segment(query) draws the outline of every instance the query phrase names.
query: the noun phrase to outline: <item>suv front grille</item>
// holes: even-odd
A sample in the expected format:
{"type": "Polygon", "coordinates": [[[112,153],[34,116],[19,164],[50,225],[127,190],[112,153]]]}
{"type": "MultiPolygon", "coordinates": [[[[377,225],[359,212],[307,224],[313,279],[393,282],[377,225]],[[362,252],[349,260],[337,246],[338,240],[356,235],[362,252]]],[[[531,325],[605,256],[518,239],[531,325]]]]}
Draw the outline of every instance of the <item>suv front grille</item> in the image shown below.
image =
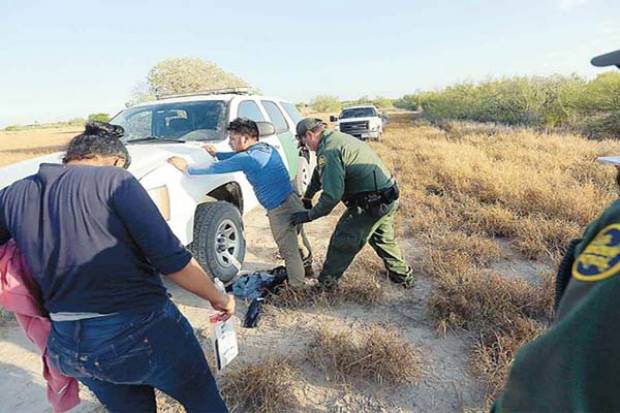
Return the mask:
{"type": "Polygon", "coordinates": [[[369,129],[369,121],[353,121],[349,122],[340,123],[340,131],[351,135],[358,136],[363,133],[367,133],[369,129]]]}

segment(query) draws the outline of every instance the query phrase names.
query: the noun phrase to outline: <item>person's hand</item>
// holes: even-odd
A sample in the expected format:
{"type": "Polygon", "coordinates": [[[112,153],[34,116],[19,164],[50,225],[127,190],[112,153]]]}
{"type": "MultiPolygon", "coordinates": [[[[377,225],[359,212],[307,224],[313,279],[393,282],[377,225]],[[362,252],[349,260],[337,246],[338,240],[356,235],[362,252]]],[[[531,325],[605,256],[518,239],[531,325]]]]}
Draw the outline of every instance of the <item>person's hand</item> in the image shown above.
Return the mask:
{"type": "Polygon", "coordinates": [[[292,215],[290,221],[290,226],[295,227],[298,225],[311,221],[308,211],[303,211],[301,212],[297,212],[292,215]]]}
{"type": "Polygon", "coordinates": [[[224,321],[230,318],[235,312],[235,300],[233,295],[224,293],[221,293],[218,302],[211,302],[212,307],[216,310],[221,311],[219,319],[224,321]]]}
{"type": "Polygon", "coordinates": [[[213,144],[205,144],[204,146],[203,144],[203,149],[208,152],[211,156],[216,156],[217,152],[218,152],[216,148],[213,144]]]}
{"type": "Polygon", "coordinates": [[[313,205],[312,204],[312,199],[306,198],[302,198],[302,202],[305,209],[312,209],[313,205]]]}
{"type": "Polygon", "coordinates": [[[168,163],[169,163],[182,172],[186,173],[188,166],[188,164],[186,160],[180,157],[174,156],[168,159],[168,163]]]}

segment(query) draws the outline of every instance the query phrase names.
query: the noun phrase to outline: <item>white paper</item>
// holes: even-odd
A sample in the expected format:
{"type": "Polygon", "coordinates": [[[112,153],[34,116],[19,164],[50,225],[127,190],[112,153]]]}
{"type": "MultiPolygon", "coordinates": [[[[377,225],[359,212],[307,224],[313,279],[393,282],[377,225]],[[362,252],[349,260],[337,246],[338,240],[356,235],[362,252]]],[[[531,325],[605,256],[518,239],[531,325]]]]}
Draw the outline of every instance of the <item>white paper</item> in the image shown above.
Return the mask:
{"type": "Polygon", "coordinates": [[[225,321],[218,321],[214,326],[214,332],[212,338],[214,352],[218,371],[223,370],[238,354],[238,347],[236,335],[232,319],[225,321]]]}
{"type": "Polygon", "coordinates": [[[596,159],[600,162],[608,164],[616,165],[620,165],[620,156],[607,156],[603,157],[599,157],[596,159]]]}

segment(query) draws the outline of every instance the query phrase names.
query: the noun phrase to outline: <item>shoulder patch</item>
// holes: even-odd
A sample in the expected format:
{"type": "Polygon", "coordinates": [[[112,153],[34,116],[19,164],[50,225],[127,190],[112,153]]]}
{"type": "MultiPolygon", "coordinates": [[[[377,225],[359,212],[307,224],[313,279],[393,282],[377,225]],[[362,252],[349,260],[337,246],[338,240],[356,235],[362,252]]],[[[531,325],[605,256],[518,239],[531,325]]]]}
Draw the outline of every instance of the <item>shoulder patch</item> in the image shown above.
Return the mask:
{"type": "Polygon", "coordinates": [[[573,266],[572,274],[574,279],[587,282],[594,282],[603,280],[611,277],[620,272],[620,224],[613,224],[606,227],[590,242],[576,259],[573,266]]]}
{"type": "Polygon", "coordinates": [[[322,168],[326,163],[326,159],[325,155],[320,155],[317,160],[317,164],[319,168],[322,168]]]}

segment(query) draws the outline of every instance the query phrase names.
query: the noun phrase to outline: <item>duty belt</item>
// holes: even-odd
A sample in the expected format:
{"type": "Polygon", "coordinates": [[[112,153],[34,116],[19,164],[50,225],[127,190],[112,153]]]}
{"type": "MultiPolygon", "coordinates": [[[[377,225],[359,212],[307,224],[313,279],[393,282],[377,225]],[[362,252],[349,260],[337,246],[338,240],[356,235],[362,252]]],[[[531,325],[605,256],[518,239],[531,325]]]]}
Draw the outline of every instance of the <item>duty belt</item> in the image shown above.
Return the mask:
{"type": "Polygon", "coordinates": [[[400,194],[399,187],[395,181],[392,186],[374,191],[369,191],[356,193],[344,196],[343,201],[347,207],[362,207],[370,201],[377,199],[386,204],[390,204],[399,199],[400,194]]]}

